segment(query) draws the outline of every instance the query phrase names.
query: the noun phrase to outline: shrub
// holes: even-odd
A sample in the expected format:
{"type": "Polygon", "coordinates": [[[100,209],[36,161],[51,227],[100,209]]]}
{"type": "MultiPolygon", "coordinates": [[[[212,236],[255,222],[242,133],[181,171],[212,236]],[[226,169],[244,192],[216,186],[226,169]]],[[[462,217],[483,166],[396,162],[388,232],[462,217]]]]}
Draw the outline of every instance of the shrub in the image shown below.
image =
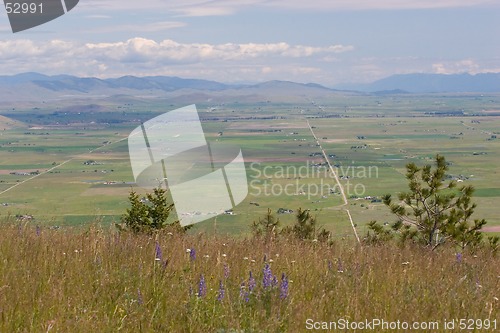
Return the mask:
{"type": "Polygon", "coordinates": [[[279,231],[280,224],[280,220],[273,215],[271,209],[268,209],[267,213],[263,218],[259,218],[258,221],[254,221],[251,226],[252,232],[255,237],[263,237],[267,241],[274,239],[278,235],[279,231]]]}
{"type": "Polygon", "coordinates": [[[147,193],[145,199],[141,200],[136,192],[132,190],[131,191],[128,199],[131,205],[131,206],[122,217],[121,220],[122,224],[117,224],[118,229],[122,231],[131,231],[135,233],[140,233],[144,232],[149,233],[167,228],[168,227],[173,229],[173,231],[185,231],[188,227],[182,227],[178,220],[170,224],[167,221],[170,214],[174,206],[173,204],[169,204],[166,199],[166,190],[159,188],[155,188],[152,193],[147,193]]]}
{"type": "Polygon", "coordinates": [[[296,215],[296,220],[294,225],[283,229],[283,234],[291,234],[296,238],[300,240],[312,240],[325,241],[329,240],[330,236],[330,232],[323,228],[319,228],[316,217],[311,215],[310,210],[306,209],[298,208],[296,215]]]}

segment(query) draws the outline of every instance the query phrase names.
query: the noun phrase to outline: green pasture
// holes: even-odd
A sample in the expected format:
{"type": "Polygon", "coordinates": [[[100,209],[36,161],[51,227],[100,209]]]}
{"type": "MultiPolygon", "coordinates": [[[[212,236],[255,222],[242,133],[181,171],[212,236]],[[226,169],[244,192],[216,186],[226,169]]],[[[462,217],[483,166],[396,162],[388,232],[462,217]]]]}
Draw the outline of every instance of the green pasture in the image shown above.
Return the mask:
{"type": "MultiPolygon", "coordinates": [[[[292,224],[297,208],[310,209],[324,227],[335,232],[336,237],[353,237],[352,228],[347,218],[335,180],[327,167],[308,125],[308,121],[338,175],[349,199],[348,206],[360,235],[364,233],[366,224],[373,219],[391,223],[394,219],[379,200],[386,193],[396,194],[406,190],[405,165],[411,161],[419,165],[429,164],[437,153],[444,155],[450,164],[449,178],[459,180],[459,185],[472,185],[476,188],[477,218],[487,218],[489,225],[500,225],[497,204],[500,197],[500,139],[494,138],[500,127],[500,117],[488,115],[488,110],[498,108],[500,95],[416,95],[372,96],[332,93],[332,95],[310,98],[242,103],[232,100],[216,105],[206,103],[198,105],[202,126],[211,145],[222,143],[241,147],[248,171],[249,194],[244,201],[235,207],[233,215],[221,215],[196,225],[193,229],[226,233],[247,233],[252,222],[264,215],[268,208],[275,212],[280,208],[295,212],[276,215],[284,225],[292,224]]],[[[32,214],[38,223],[57,225],[82,225],[97,219],[106,223],[117,222],[128,206],[127,197],[131,187],[143,194],[144,190],[135,187],[129,160],[126,136],[143,121],[150,119],[163,112],[181,106],[164,101],[124,100],[118,98],[103,100],[87,114],[81,103],[45,106],[36,110],[30,107],[0,110],[0,115],[15,120],[15,127],[0,132],[0,215],[32,214]],[[41,174],[22,175],[34,171],[41,174]]]]}

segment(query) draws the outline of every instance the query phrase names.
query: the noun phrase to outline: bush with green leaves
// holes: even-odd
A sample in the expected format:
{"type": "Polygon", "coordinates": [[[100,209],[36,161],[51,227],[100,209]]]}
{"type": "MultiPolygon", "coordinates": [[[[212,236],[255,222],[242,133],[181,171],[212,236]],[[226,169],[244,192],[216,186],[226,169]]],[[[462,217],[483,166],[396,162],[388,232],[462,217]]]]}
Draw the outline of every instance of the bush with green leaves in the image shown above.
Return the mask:
{"type": "Polygon", "coordinates": [[[487,222],[483,219],[471,219],[477,204],[472,203],[473,187],[469,185],[458,188],[455,180],[445,183],[446,174],[448,170],[448,164],[443,156],[437,155],[435,159],[435,166],[429,165],[418,167],[414,162],[406,165],[406,177],[408,181],[409,191],[400,193],[395,201],[390,194],[384,196],[383,201],[397,217],[397,221],[388,229],[373,221],[368,225],[369,231],[365,240],[370,243],[382,242],[393,238],[395,234],[399,236],[399,240],[403,243],[412,240],[433,249],[444,243],[452,243],[462,248],[479,246],[483,235],[480,230],[487,222]]]}
{"type": "Polygon", "coordinates": [[[331,235],[330,232],[323,228],[320,228],[317,224],[317,219],[309,212],[311,210],[299,208],[296,214],[296,219],[294,224],[285,227],[280,230],[280,221],[278,217],[277,219],[269,208],[264,217],[252,223],[251,227],[254,237],[265,239],[267,241],[271,241],[278,238],[280,235],[286,237],[290,236],[300,240],[307,240],[328,241],[331,235]]]}
{"type": "Polygon", "coordinates": [[[128,199],[131,205],[121,219],[122,224],[116,224],[120,231],[131,231],[135,233],[149,233],[167,228],[167,227],[172,228],[173,231],[184,231],[188,228],[180,226],[179,220],[169,224],[167,221],[174,206],[174,204],[167,203],[166,190],[159,188],[155,188],[152,193],[147,193],[143,199],[140,199],[139,195],[133,190],[131,190],[128,199]]]}

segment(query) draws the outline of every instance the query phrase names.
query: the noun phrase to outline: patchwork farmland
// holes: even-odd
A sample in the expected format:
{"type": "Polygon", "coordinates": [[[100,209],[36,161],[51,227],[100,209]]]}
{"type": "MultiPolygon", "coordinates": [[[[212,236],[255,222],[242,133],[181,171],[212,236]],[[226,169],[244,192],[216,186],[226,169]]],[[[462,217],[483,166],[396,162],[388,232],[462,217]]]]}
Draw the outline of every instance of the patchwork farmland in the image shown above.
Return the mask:
{"type": "MultiPolygon", "coordinates": [[[[473,94],[384,95],[380,96],[343,93],[333,93],[328,95],[295,97],[290,103],[284,97],[273,100],[242,102],[235,97],[216,98],[217,102],[196,101],[206,136],[211,145],[227,143],[241,147],[248,173],[249,196],[232,211],[196,225],[193,230],[234,234],[248,234],[250,224],[270,208],[285,225],[291,223],[298,207],[311,210],[321,225],[338,237],[354,238],[353,225],[358,234],[364,235],[368,221],[392,222],[394,218],[380,201],[382,195],[406,190],[404,168],[409,161],[422,165],[430,163],[437,153],[444,155],[450,163],[449,178],[476,187],[477,215],[488,220],[487,232],[497,232],[500,222],[495,205],[500,196],[500,178],[498,174],[500,142],[497,138],[500,120],[500,96],[473,94]],[[340,187],[326,161],[325,156],[340,180],[340,187]],[[347,205],[343,201],[341,189],[346,193],[347,205]],[[347,211],[353,216],[351,225],[347,211]]],[[[41,105],[26,103],[13,109],[1,108],[0,165],[0,214],[4,216],[33,217],[38,224],[50,226],[81,225],[97,220],[107,223],[118,222],[128,205],[127,197],[130,190],[135,187],[128,156],[127,135],[143,121],[186,104],[167,100],[139,98],[92,100],[79,100],[52,102],[41,105]]]]}

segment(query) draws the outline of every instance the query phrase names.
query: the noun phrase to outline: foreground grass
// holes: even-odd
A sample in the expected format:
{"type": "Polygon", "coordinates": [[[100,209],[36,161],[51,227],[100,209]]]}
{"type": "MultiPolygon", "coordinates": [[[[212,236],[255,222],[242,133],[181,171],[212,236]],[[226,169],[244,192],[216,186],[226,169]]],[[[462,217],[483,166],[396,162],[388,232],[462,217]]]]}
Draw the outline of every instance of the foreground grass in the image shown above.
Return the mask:
{"type": "Polygon", "coordinates": [[[500,259],[486,252],[473,255],[465,253],[459,259],[453,249],[442,249],[434,254],[424,250],[386,246],[362,248],[354,244],[338,242],[330,246],[321,244],[282,240],[267,244],[261,241],[218,236],[161,234],[154,237],[119,234],[92,227],[87,231],[53,230],[8,224],[0,227],[0,332],[306,332],[306,320],[335,321],[342,319],[361,321],[374,319],[413,322],[459,319],[496,319],[498,329],[500,308],[500,259]],[[276,278],[267,289],[263,284],[265,263],[276,278]],[[251,272],[256,286],[249,278],[251,272]]]}

